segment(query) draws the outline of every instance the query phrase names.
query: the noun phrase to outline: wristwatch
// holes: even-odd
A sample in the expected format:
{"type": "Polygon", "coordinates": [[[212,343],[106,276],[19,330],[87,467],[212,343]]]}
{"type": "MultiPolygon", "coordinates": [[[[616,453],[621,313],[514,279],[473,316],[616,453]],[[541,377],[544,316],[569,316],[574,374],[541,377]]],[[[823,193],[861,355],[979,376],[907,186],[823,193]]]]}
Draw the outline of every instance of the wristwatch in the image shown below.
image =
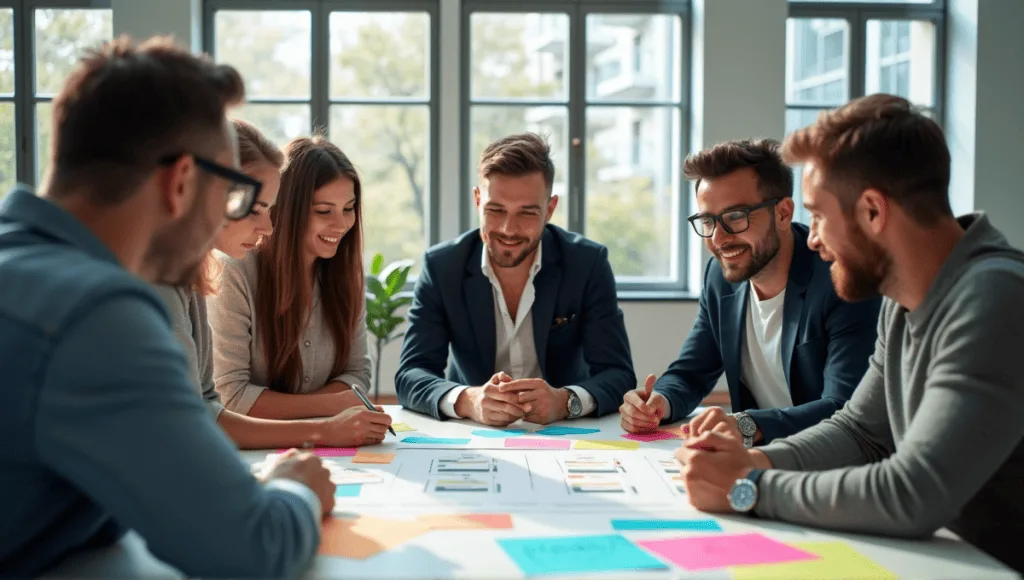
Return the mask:
{"type": "Polygon", "coordinates": [[[757,431],[757,425],[753,418],[748,414],[744,412],[740,412],[733,415],[736,420],[740,432],[743,437],[743,446],[750,449],[753,445],[753,439],[757,431]]]}
{"type": "Polygon", "coordinates": [[[736,480],[729,491],[728,498],[730,506],[734,511],[744,513],[753,510],[757,503],[759,494],[758,489],[758,481],[765,470],[757,469],[753,469],[746,477],[736,480]]]}
{"type": "Polygon", "coordinates": [[[576,392],[571,389],[567,389],[569,394],[567,404],[568,414],[567,418],[572,419],[579,418],[582,414],[583,409],[582,402],[576,392]]]}

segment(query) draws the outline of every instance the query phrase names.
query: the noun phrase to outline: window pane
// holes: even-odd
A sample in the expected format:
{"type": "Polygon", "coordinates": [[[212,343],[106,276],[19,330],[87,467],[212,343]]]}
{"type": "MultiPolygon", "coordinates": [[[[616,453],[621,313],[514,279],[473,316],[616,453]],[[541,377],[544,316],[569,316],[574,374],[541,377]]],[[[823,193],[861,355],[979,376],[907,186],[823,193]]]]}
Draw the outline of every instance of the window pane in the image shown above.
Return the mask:
{"type": "Polygon", "coordinates": [[[429,169],[431,161],[429,107],[424,105],[333,105],[330,114],[330,132],[332,139],[350,158],[361,176],[363,196],[364,259],[369,260],[377,252],[383,253],[386,263],[401,259],[412,259],[417,263],[410,275],[416,276],[421,256],[426,247],[425,223],[430,200],[429,169]]]}
{"type": "MultiPolygon", "coordinates": [[[[786,116],[785,131],[787,135],[799,129],[807,126],[813,123],[817,120],[818,116],[824,109],[819,110],[811,109],[787,109],[786,116]]],[[[809,216],[803,207],[802,202],[802,189],[801,176],[802,166],[798,166],[794,168],[794,195],[793,193],[795,207],[793,221],[809,224],[809,216]]]]}
{"type": "MultiPolygon", "coordinates": [[[[551,222],[564,228],[568,226],[568,117],[567,108],[558,106],[534,107],[478,105],[471,107],[470,124],[471,130],[468,183],[473,187],[479,183],[477,175],[479,156],[489,143],[508,135],[530,131],[538,134],[547,139],[555,169],[555,175],[552,194],[559,196],[559,200],[551,222]]],[[[467,203],[476,211],[470,198],[467,203]]]]}
{"type": "Polygon", "coordinates": [[[57,93],[85,50],[112,39],[112,12],[108,9],[35,9],[35,85],[37,94],[52,94],[57,93]]]}
{"type": "Polygon", "coordinates": [[[791,2],[811,2],[828,3],[833,2],[875,4],[935,4],[940,0],[787,0],[791,2]]]}
{"type": "Polygon", "coordinates": [[[568,15],[553,13],[476,13],[471,15],[471,98],[542,98],[563,99],[567,96],[568,66],[567,42],[569,26],[568,15]]]}
{"type": "Polygon", "coordinates": [[[617,277],[650,277],[675,278],[674,257],[677,251],[678,205],[680,198],[678,174],[679,160],[680,122],[678,109],[662,107],[587,107],[586,194],[586,236],[608,246],[611,265],[617,277]]]}
{"type": "Polygon", "coordinates": [[[12,94],[14,91],[14,67],[13,44],[13,9],[0,9],[0,93],[12,94]]]}
{"type": "Polygon", "coordinates": [[[840,105],[849,99],[849,23],[842,19],[799,19],[789,18],[787,22],[787,57],[786,98],[788,104],[813,104],[840,105]]]}
{"type": "Polygon", "coordinates": [[[899,95],[916,104],[928,107],[934,106],[936,61],[936,32],[934,23],[927,21],[868,20],[866,32],[866,46],[865,85],[867,94],[881,92],[899,95]]]}
{"type": "Polygon", "coordinates": [[[49,153],[51,130],[51,115],[52,107],[49,101],[36,103],[36,168],[35,185],[39,186],[48,167],[50,151],[49,153]]]}
{"type": "Polygon", "coordinates": [[[247,96],[251,98],[272,98],[279,97],[308,98],[310,94],[311,44],[311,16],[309,11],[217,11],[215,15],[215,54],[218,61],[235,66],[245,79],[247,96]]]}
{"type": "Polygon", "coordinates": [[[306,105],[248,104],[229,112],[230,114],[255,124],[276,144],[282,148],[293,138],[303,135],[307,135],[311,132],[310,107],[306,105]]]}
{"type": "Polygon", "coordinates": [[[0,107],[0,200],[4,197],[14,185],[16,181],[16,155],[15,132],[15,108],[12,102],[1,102],[0,107]]]}
{"type": "Polygon", "coordinates": [[[345,12],[333,12],[330,18],[330,36],[331,54],[330,89],[332,98],[415,97],[426,99],[429,94],[430,17],[427,13],[345,12]]]}
{"type": "Polygon", "coordinates": [[[592,14],[587,16],[587,94],[589,99],[677,101],[680,95],[680,82],[681,20],[678,16],[661,14],[592,14]]]}

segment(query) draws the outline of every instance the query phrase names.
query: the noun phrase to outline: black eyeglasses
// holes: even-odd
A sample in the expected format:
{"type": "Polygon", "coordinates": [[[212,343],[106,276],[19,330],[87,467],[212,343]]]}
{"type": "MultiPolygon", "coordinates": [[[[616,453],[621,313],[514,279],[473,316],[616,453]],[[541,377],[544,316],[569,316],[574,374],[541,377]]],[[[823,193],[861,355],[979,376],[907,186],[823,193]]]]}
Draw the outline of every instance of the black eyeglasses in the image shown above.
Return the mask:
{"type": "MultiPolygon", "coordinates": [[[[242,219],[249,215],[257,199],[262,187],[262,182],[234,169],[196,155],[192,155],[198,167],[232,183],[227,195],[225,217],[233,221],[242,219]]],[[[180,158],[181,154],[164,157],[160,159],[160,163],[165,165],[173,163],[180,158]]]]}
{"type": "Polygon", "coordinates": [[[713,236],[717,223],[721,224],[724,230],[730,234],[738,234],[747,230],[750,225],[750,213],[759,209],[773,206],[782,200],[782,198],[773,198],[756,205],[734,208],[717,215],[709,214],[697,214],[690,216],[688,220],[697,234],[703,238],[709,238],[713,236]]]}

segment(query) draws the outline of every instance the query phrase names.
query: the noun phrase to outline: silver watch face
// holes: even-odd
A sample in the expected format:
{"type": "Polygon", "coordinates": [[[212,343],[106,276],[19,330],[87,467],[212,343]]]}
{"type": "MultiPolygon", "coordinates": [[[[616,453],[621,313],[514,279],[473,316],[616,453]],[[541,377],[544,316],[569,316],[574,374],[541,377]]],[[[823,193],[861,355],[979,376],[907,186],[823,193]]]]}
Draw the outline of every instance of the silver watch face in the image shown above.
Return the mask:
{"type": "Polygon", "coordinates": [[[753,437],[756,432],[757,428],[755,421],[749,415],[743,414],[736,415],[736,417],[739,430],[741,434],[747,437],[753,437]]]}
{"type": "Polygon", "coordinates": [[[582,403],[578,396],[574,392],[570,392],[568,403],[568,409],[570,417],[575,417],[579,416],[582,412],[582,403]]]}
{"type": "Polygon", "coordinates": [[[757,499],[757,489],[755,484],[751,481],[747,479],[740,479],[735,482],[730,491],[729,496],[730,505],[735,511],[742,512],[748,511],[752,509],[757,499]]]}

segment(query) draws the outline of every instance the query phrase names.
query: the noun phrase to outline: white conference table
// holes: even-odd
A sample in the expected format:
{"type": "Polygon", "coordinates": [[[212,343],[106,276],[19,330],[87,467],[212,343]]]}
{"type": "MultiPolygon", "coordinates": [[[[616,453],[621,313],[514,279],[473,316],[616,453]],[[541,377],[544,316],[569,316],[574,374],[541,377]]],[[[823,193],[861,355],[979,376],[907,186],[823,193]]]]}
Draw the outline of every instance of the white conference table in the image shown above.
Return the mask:
{"type": "MultiPolygon", "coordinates": [[[[497,448],[502,440],[471,436],[472,431],[482,427],[465,421],[440,421],[393,406],[384,407],[397,423],[406,423],[417,430],[389,435],[383,444],[361,449],[370,452],[397,452],[393,489],[403,484],[425,493],[404,496],[411,501],[351,501],[339,498],[335,513],[345,517],[361,515],[402,519],[428,513],[511,513],[514,523],[513,529],[436,530],[414,537],[392,549],[362,560],[319,555],[306,573],[305,578],[379,578],[383,579],[464,578],[512,579],[526,577],[495,541],[500,538],[613,534],[609,518],[666,518],[693,519],[715,517],[726,533],[757,532],[783,542],[841,541],[900,578],[931,579],[1021,579],[1020,575],[944,530],[926,542],[831,532],[737,515],[713,516],[696,511],[681,495],[665,500],[652,493],[647,501],[616,502],[591,494],[579,504],[564,500],[546,504],[543,498],[518,497],[510,506],[488,493],[489,499],[479,500],[480,494],[452,494],[440,499],[426,493],[421,484],[404,482],[421,458],[457,454],[452,448],[439,449],[426,444],[413,447],[399,441],[409,436],[472,438],[472,443],[460,450],[508,459],[503,477],[514,477],[516,461],[531,467],[530,484],[534,491],[545,461],[567,453],[597,455],[612,454],[633,469],[645,461],[657,466],[655,457],[663,457],[679,446],[679,439],[642,443],[640,450],[555,451],[543,450],[517,451],[497,448]]],[[[49,573],[47,577],[180,578],[184,575],[150,555],[140,537],[131,533],[114,546],[73,555],[49,573]]],[[[687,578],[730,579],[734,576],[726,569],[695,572],[669,566],[668,570],[550,576],[544,578],[687,578]]],[[[555,438],[622,440],[617,414],[599,419],[583,419],[561,424],[566,426],[601,429],[599,434],[555,438]]],[[[632,541],[695,534],[686,532],[650,531],[646,532],[619,532],[632,541]]],[[[241,452],[251,464],[265,459],[268,451],[241,452]]],[[[636,487],[652,490],[660,489],[641,481],[636,487]]],[[[529,431],[540,427],[532,425],[511,425],[525,427],[529,431]]],[[[366,468],[385,468],[389,466],[359,465],[366,468]]]]}

